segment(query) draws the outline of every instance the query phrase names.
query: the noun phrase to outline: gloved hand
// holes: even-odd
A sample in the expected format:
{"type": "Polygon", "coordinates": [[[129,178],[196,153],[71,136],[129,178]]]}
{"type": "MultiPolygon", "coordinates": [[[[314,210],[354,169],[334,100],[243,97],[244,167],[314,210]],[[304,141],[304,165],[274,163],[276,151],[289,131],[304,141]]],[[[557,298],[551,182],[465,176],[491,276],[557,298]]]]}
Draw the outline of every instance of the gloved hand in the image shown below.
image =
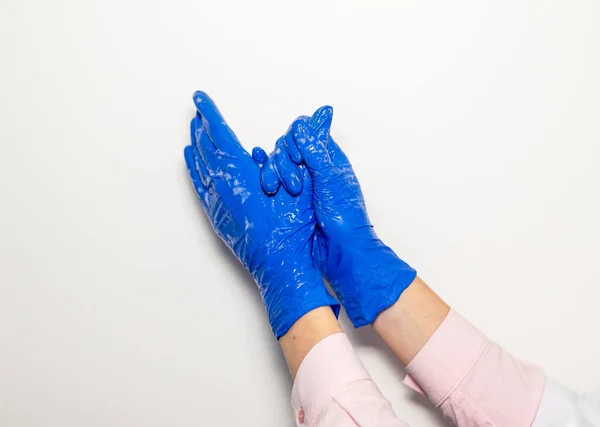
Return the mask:
{"type": "MultiPolygon", "coordinates": [[[[277,191],[282,179],[285,190],[290,191],[289,183],[298,181],[297,164],[306,164],[311,176],[315,211],[318,225],[313,246],[313,257],[323,275],[330,283],[355,327],[371,324],[380,312],[397,301],[401,294],[414,280],[416,272],[403,261],[378,238],[368,218],[365,203],[358,180],[347,157],[331,137],[330,130],[334,110],[327,106],[319,108],[311,118],[304,116],[294,121],[281,143],[265,162],[262,172],[262,187],[265,193],[277,196],[283,191],[277,191]]],[[[266,156],[262,150],[256,148],[253,153],[257,161],[266,156]]],[[[310,190],[305,180],[302,195],[310,190]]],[[[292,194],[297,194],[297,184],[293,189],[292,194]]]]}
{"type": "Polygon", "coordinates": [[[323,306],[331,306],[337,316],[340,304],[326,291],[321,275],[314,265],[311,256],[315,225],[310,176],[304,166],[298,168],[306,190],[298,197],[293,197],[283,191],[272,197],[266,196],[261,189],[259,168],[242,146],[211,99],[204,92],[195,92],[194,101],[198,111],[191,123],[191,145],[185,148],[184,153],[189,173],[202,205],[215,231],[253,276],[258,286],[269,317],[270,324],[277,339],[284,335],[296,320],[311,310],[323,306]]]}

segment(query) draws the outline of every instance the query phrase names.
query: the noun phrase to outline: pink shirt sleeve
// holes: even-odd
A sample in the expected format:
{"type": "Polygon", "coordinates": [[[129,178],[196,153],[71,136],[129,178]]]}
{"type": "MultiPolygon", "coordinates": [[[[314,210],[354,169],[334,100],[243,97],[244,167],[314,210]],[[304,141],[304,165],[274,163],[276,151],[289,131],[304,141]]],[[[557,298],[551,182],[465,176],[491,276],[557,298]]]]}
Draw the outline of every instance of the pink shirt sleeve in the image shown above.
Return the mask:
{"type": "MultiPolygon", "coordinates": [[[[522,427],[553,427],[558,425],[589,426],[600,426],[600,395],[579,395],[545,378],[541,369],[513,357],[471,325],[452,309],[447,317],[406,369],[408,374],[405,384],[428,397],[452,424],[461,427],[522,427]]],[[[390,404],[381,394],[355,352],[345,334],[331,335],[316,345],[301,363],[292,392],[292,403],[295,413],[297,426],[386,426],[409,427],[397,418],[390,404]]]]}
{"type": "Polygon", "coordinates": [[[330,336],[321,341],[310,351],[301,364],[293,386],[291,399],[297,426],[341,427],[354,426],[408,427],[408,425],[398,419],[390,403],[382,395],[359,358],[345,334],[339,333],[330,336]]]}
{"type": "Polygon", "coordinates": [[[417,355],[406,368],[408,374],[405,384],[428,397],[435,406],[440,408],[445,418],[453,424],[460,427],[491,426],[530,427],[535,419],[545,386],[545,376],[541,369],[518,360],[506,352],[498,345],[487,340],[486,336],[471,325],[452,309],[446,319],[417,355]]]}

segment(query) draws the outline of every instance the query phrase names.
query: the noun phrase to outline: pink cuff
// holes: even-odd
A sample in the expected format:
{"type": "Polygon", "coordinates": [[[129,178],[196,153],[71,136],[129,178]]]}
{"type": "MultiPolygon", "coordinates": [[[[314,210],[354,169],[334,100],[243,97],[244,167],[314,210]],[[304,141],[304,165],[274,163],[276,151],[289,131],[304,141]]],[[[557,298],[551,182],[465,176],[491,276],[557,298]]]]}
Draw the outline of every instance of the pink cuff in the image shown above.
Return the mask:
{"type": "Polygon", "coordinates": [[[436,408],[442,404],[460,383],[481,355],[488,342],[486,337],[480,331],[473,327],[454,310],[450,310],[446,318],[418,354],[406,367],[407,376],[404,381],[407,386],[423,394],[427,395],[436,408]]]}
{"type": "Polygon", "coordinates": [[[406,369],[408,375],[404,383],[414,389],[427,395],[434,405],[440,408],[445,417],[455,425],[470,427],[484,425],[515,426],[531,426],[538,410],[545,385],[545,375],[540,368],[521,361],[512,356],[495,343],[489,342],[483,334],[471,325],[452,309],[447,317],[406,369]]]}
{"type": "Polygon", "coordinates": [[[337,394],[342,392],[351,384],[358,380],[370,379],[370,375],[362,363],[345,334],[337,333],[322,340],[312,348],[300,365],[292,390],[291,402],[297,418],[300,411],[304,410],[304,423],[309,426],[313,424],[328,399],[337,394]]]}

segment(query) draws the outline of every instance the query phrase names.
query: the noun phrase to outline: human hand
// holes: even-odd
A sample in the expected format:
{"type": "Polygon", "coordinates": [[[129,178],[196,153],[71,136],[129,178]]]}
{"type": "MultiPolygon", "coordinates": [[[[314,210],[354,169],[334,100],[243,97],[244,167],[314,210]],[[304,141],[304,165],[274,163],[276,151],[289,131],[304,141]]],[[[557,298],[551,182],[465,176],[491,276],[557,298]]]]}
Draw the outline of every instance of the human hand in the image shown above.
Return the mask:
{"type": "MultiPolygon", "coordinates": [[[[379,313],[397,301],[400,295],[414,280],[416,272],[403,261],[377,237],[368,217],[362,192],[357,178],[347,157],[330,135],[330,128],[333,116],[333,108],[326,106],[319,109],[310,117],[303,116],[295,120],[278,147],[263,163],[261,182],[265,193],[279,195],[280,180],[287,191],[291,188],[287,183],[297,181],[297,172],[290,164],[305,164],[312,178],[314,206],[318,225],[312,250],[315,262],[336,293],[355,327],[372,323],[379,313]]],[[[259,163],[266,155],[256,148],[252,153],[259,163]]],[[[305,184],[302,193],[307,190],[305,184]]]]}
{"type": "Polygon", "coordinates": [[[331,306],[337,316],[339,304],[326,290],[319,272],[314,266],[311,256],[315,225],[310,176],[304,166],[297,167],[305,189],[299,197],[293,197],[283,191],[272,197],[265,195],[261,189],[259,168],[239,142],[210,97],[202,92],[195,92],[194,97],[197,113],[191,124],[191,145],[185,148],[184,154],[190,176],[201,202],[203,208],[216,232],[253,276],[259,288],[274,334],[278,339],[285,334],[295,321],[308,312],[318,307],[331,306]]]}

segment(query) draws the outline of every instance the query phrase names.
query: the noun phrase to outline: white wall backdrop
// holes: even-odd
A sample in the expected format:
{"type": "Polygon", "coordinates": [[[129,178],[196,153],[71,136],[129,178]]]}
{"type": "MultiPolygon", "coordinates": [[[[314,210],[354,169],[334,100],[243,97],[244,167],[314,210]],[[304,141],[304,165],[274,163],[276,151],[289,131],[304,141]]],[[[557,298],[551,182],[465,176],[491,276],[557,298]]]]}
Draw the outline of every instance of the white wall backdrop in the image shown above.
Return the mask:
{"type": "MultiPolygon", "coordinates": [[[[600,387],[600,221],[600,3],[594,0],[469,1],[403,0],[352,1],[200,0],[149,1],[3,0],[0,7],[0,425],[8,427],[229,426],[293,426],[288,402],[291,382],[253,282],[212,232],[188,181],[182,155],[193,111],[192,92],[200,88],[211,94],[247,149],[259,144],[268,149],[297,115],[308,114],[324,103],[335,106],[334,136],[353,161],[378,233],[443,297],[490,336],[518,356],[542,365],[550,376],[582,392],[600,387]]],[[[356,332],[342,319],[361,356],[399,415],[414,426],[441,426],[445,424],[426,402],[399,383],[405,374],[368,328],[356,332]]]]}

